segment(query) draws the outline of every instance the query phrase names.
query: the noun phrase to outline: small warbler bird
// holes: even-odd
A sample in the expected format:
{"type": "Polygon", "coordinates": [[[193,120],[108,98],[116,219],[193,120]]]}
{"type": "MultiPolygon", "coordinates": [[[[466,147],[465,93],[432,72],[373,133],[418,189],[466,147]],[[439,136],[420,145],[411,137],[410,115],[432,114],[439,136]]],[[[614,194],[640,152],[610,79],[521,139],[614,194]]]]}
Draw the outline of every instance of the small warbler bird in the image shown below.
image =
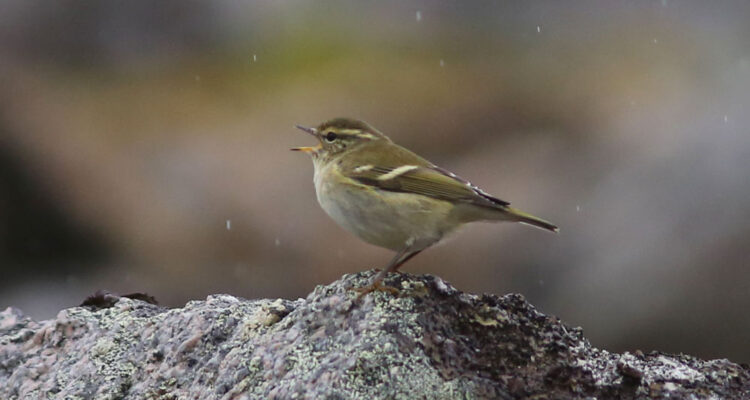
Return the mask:
{"type": "Polygon", "coordinates": [[[509,221],[523,223],[557,233],[559,228],[551,223],[511,207],[509,203],[492,196],[467,181],[396,144],[384,134],[365,122],[346,118],[336,118],[320,124],[317,128],[297,127],[315,137],[320,143],[315,146],[290,149],[307,153],[311,156],[314,164],[314,181],[318,202],[328,215],[346,230],[367,242],[397,252],[389,264],[376,275],[368,286],[359,289],[361,296],[374,290],[396,290],[381,288],[381,282],[388,273],[397,271],[404,263],[466,223],[477,221],[509,221]]]}

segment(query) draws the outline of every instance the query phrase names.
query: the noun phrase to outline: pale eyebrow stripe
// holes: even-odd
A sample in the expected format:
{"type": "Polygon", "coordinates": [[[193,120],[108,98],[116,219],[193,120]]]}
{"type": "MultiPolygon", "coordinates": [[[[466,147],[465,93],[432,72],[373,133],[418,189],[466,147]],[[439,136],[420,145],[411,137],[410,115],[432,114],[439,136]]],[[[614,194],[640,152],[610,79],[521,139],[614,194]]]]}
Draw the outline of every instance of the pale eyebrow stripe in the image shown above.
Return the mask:
{"type": "Polygon", "coordinates": [[[338,130],[338,133],[342,135],[348,135],[361,137],[363,138],[374,139],[377,137],[365,131],[357,129],[341,129],[343,130],[338,130]]]}
{"type": "Polygon", "coordinates": [[[397,168],[383,175],[378,177],[377,180],[382,181],[392,179],[409,172],[419,168],[418,166],[414,165],[406,165],[397,168]]]}

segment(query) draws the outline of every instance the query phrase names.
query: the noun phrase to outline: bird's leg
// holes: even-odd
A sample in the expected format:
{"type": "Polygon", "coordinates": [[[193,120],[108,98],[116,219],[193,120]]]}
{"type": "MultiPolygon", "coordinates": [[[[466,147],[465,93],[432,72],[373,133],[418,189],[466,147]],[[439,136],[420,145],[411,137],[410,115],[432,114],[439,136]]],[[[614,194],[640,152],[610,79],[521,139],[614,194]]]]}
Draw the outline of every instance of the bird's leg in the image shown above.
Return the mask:
{"type": "Polygon", "coordinates": [[[379,272],[367,286],[354,289],[355,291],[359,292],[357,299],[358,300],[368,293],[375,291],[387,291],[393,294],[398,294],[398,289],[390,287],[386,287],[382,285],[383,279],[391,272],[397,272],[398,268],[410,259],[420,253],[424,249],[416,250],[411,250],[411,246],[407,246],[398,252],[392,259],[387,267],[379,272]]]}
{"type": "Polygon", "coordinates": [[[418,250],[412,251],[403,258],[397,265],[392,268],[391,268],[390,272],[402,273],[401,272],[397,270],[409,260],[424,250],[422,249],[418,250]]]}
{"type": "Polygon", "coordinates": [[[389,263],[387,267],[381,270],[377,270],[378,272],[376,275],[368,285],[360,288],[353,289],[361,294],[356,298],[359,299],[368,293],[378,290],[387,290],[382,287],[381,284],[382,281],[390,270],[394,268],[400,264],[399,262],[402,257],[407,253],[409,247],[405,247],[405,248],[396,253],[389,263]]]}

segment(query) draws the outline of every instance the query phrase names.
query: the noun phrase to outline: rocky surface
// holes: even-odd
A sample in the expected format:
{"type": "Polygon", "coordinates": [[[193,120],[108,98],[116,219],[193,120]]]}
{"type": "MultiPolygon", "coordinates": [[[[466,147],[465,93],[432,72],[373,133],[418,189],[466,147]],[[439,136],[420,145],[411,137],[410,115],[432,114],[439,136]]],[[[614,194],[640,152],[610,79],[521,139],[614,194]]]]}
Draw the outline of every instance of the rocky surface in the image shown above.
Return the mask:
{"type": "Polygon", "coordinates": [[[305,300],[246,300],[227,295],[210,296],[204,301],[193,301],[178,309],[168,309],[136,299],[107,297],[104,301],[86,301],[87,306],[63,309],[55,319],[36,322],[11,307],[0,314],[0,399],[374,399],[451,399],[716,398],[750,398],[750,372],[747,367],[724,360],[705,361],[684,355],[627,353],[616,354],[591,347],[579,328],[571,328],[555,318],[540,313],[520,295],[478,296],[460,292],[441,279],[431,276],[393,275],[385,282],[402,290],[398,296],[386,292],[371,293],[356,303],[350,285],[363,285],[372,275],[372,271],[346,276],[330,285],[317,287],[305,300]]]}

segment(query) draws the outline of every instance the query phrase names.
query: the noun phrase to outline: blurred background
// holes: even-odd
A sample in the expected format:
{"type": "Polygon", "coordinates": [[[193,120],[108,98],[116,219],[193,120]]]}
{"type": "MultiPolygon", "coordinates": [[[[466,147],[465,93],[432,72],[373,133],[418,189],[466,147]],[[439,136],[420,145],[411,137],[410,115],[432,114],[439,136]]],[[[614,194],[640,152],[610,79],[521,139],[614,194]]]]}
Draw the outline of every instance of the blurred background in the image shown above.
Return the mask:
{"type": "Polygon", "coordinates": [[[746,1],[526,1],[522,2],[278,1],[79,1],[3,0],[0,11],[0,308],[14,305],[35,318],[49,318],[101,288],[118,293],[147,292],[169,307],[218,292],[250,298],[305,297],[316,285],[331,283],[343,274],[385,265],[392,253],[366,244],[342,230],[317,206],[310,159],[287,149],[315,142],[292,125],[312,125],[340,115],[364,119],[404,145],[518,207],[559,224],[559,236],[519,225],[477,224],[407,263],[404,272],[437,274],[467,292],[522,293],[541,310],[582,328],[594,345],[614,351],[661,350],[750,363],[747,333],[750,329],[750,241],[750,3],[746,1]]]}

